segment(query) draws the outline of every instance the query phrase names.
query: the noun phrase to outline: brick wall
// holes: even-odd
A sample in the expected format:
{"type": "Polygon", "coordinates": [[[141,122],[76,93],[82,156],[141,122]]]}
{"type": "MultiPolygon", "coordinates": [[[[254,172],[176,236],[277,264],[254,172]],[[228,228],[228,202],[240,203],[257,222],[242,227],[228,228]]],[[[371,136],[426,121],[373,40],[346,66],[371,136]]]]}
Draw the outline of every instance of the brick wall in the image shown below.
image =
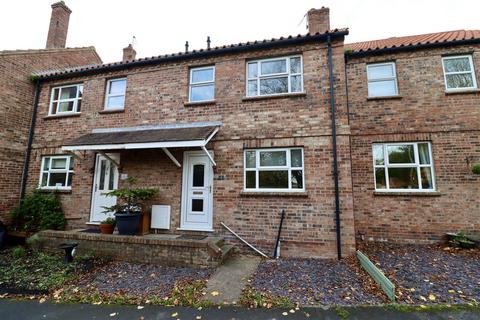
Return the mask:
{"type": "Polygon", "coordinates": [[[472,53],[478,80],[478,70],[480,70],[480,46],[458,46],[447,48],[415,51],[393,54],[350,59],[347,64],[352,156],[352,174],[356,231],[363,234],[370,239],[404,242],[429,242],[438,240],[447,232],[462,230],[479,230],[480,226],[480,176],[472,174],[466,160],[467,156],[472,162],[480,163],[480,93],[476,92],[453,94],[446,94],[441,59],[444,54],[464,54],[472,53]],[[396,194],[386,195],[375,193],[372,159],[372,142],[400,142],[431,141],[437,191],[429,196],[420,194],[396,194]],[[367,100],[367,90],[366,63],[379,62],[395,60],[400,98],[367,100]]]}

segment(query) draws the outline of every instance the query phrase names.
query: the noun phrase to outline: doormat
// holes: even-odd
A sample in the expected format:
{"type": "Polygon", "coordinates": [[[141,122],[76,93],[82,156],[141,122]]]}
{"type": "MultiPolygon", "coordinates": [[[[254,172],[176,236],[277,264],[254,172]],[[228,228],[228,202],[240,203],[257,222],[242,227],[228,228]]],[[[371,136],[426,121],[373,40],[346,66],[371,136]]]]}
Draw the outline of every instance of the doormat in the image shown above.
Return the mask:
{"type": "Polygon", "coordinates": [[[178,237],[175,239],[179,239],[194,240],[202,240],[206,238],[208,236],[200,235],[182,235],[178,237]]]}
{"type": "Polygon", "coordinates": [[[89,233],[100,233],[100,229],[96,228],[88,228],[90,229],[85,229],[78,232],[89,233]]]}

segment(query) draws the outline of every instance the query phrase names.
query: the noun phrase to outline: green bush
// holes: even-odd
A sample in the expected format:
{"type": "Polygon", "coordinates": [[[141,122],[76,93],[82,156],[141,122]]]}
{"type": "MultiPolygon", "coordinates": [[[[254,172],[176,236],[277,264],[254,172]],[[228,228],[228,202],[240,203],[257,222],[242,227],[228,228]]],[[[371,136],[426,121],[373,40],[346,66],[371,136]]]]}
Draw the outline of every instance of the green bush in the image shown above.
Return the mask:
{"type": "Polygon", "coordinates": [[[473,165],[472,170],[473,173],[476,174],[480,174],[480,163],[473,165]]]}
{"type": "Polygon", "coordinates": [[[22,257],[25,256],[26,252],[26,250],[25,248],[21,246],[18,246],[14,248],[12,252],[12,256],[17,259],[22,257]]]}
{"type": "Polygon", "coordinates": [[[61,230],[65,228],[66,221],[62,210],[60,201],[55,193],[36,190],[25,197],[17,208],[14,209],[11,213],[16,229],[26,231],[33,232],[50,229],[51,230],[61,230]]]}

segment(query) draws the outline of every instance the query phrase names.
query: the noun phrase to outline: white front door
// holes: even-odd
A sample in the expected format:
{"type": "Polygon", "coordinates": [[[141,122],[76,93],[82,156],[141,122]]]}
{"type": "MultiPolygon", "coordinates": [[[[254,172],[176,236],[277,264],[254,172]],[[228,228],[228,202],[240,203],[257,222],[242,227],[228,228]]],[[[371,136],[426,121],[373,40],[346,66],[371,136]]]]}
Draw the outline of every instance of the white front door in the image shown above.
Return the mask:
{"type": "MultiPolygon", "coordinates": [[[[105,209],[103,207],[107,206],[108,207],[116,204],[116,197],[108,197],[103,194],[118,188],[118,177],[119,175],[117,166],[103,155],[97,154],[96,157],[95,170],[93,184],[90,222],[99,222],[110,216],[113,216],[113,213],[104,213],[105,209]]],[[[109,157],[119,163],[120,158],[119,154],[108,154],[109,157]]]]}
{"type": "Polygon", "coordinates": [[[198,152],[188,151],[184,153],[183,173],[182,196],[181,229],[200,231],[213,231],[213,214],[213,170],[211,161],[203,151],[198,152]]]}

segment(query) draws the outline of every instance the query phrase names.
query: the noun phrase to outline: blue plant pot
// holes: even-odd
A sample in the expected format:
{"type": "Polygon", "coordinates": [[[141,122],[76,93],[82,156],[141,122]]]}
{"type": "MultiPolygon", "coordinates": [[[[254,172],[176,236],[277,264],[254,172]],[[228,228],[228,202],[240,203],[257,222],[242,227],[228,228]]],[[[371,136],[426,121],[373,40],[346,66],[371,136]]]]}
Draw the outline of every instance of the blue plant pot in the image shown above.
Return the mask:
{"type": "Polygon", "coordinates": [[[122,212],[119,212],[115,213],[116,224],[118,231],[120,235],[135,235],[137,232],[139,228],[141,220],[141,213],[132,213],[122,212]]]}

